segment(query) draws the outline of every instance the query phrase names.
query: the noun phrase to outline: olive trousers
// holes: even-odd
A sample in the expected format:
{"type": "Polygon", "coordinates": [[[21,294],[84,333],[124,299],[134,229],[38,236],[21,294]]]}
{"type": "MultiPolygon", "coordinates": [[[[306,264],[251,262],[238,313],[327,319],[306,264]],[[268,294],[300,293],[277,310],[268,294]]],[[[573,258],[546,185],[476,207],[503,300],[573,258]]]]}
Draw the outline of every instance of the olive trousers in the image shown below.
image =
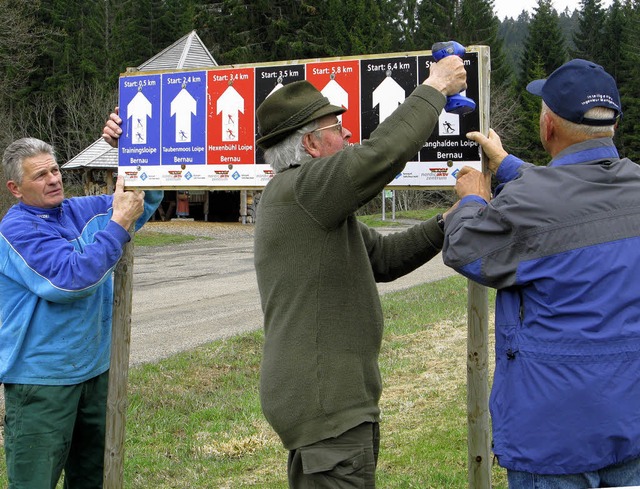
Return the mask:
{"type": "Polygon", "coordinates": [[[375,489],[375,474],[378,458],[380,438],[379,431],[379,424],[367,422],[360,425],[335,438],[323,440],[308,446],[298,448],[289,452],[288,468],[289,488],[294,489],[375,489]]]}
{"type": "Polygon", "coordinates": [[[5,384],[5,447],[9,489],[54,489],[64,469],[64,489],[102,489],[105,439],[106,407],[108,387],[108,371],[98,376],[76,385],[61,386],[14,384],[5,384]]]}

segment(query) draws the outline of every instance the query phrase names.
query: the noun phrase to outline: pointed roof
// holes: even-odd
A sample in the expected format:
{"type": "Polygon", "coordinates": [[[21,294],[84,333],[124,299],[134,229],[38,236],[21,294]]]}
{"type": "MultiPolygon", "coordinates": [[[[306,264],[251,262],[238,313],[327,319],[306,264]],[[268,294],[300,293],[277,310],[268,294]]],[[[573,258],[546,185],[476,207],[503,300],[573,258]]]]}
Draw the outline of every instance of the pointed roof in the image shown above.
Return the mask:
{"type": "Polygon", "coordinates": [[[111,168],[117,168],[118,164],[118,149],[114,148],[101,138],[100,138],[60,167],[65,170],[85,168],[98,168],[102,169],[111,168]]]}
{"type": "MultiPolygon", "coordinates": [[[[194,30],[142,64],[137,67],[137,71],[172,70],[213,67],[218,65],[213,57],[194,30]]],[[[118,167],[118,153],[117,148],[113,148],[101,138],[100,138],[60,167],[64,169],[95,168],[109,169],[118,167]]]]}
{"type": "Polygon", "coordinates": [[[137,67],[137,71],[164,70],[170,70],[209,67],[218,65],[213,57],[194,30],[141,65],[137,67]]]}

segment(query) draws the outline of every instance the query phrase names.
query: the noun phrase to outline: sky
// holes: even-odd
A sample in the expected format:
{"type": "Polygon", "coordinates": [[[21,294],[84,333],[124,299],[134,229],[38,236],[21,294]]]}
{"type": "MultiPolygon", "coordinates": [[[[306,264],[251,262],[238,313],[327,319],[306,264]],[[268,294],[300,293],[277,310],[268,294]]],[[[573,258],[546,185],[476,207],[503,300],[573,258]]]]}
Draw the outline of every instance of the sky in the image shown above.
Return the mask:
{"type": "MultiPolygon", "coordinates": [[[[520,13],[526,9],[531,15],[535,6],[537,6],[537,0],[494,0],[494,5],[496,13],[499,19],[503,20],[506,17],[517,18],[520,13]]],[[[556,10],[560,13],[564,11],[567,6],[571,10],[580,9],[581,5],[581,0],[553,0],[553,4],[556,10]]],[[[602,6],[606,8],[611,4],[611,0],[602,0],[602,6]]]]}

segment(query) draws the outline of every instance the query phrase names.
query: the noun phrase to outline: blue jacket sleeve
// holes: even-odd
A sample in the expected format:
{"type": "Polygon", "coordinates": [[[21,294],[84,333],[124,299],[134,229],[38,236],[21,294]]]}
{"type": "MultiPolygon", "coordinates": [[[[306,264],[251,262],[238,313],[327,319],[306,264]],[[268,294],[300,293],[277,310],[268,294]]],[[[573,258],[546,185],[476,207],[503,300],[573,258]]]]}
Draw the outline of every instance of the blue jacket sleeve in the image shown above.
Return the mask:
{"type": "Polygon", "coordinates": [[[499,184],[495,190],[495,195],[498,195],[501,191],[505,184],[521,176],[523,171],[530,167],[535,166],[530,163],[527,163],[518,158],[513,155],[509,155],[503,160],[496,173],[496,179],[498,180],[499,184]]]}
{"type": "Polygon", "coordinates": [[[145,191],[145,198],[144,209],[143,213],[136,222],[135,227],[136,231],[140,229],[153,215],[159,206],[164,196],[164,192],[160,190],[161,191],[145,191]]]}
{"type": "MultiPolygon", "coordinates": [[[[130,233],[112,220],[112,196],[70,198],[58,209],[54,210],[45,218],[16,206],[3,220],[2,232],[8,252],[0,271],[22,286],[44,299],[52,302],[65,303],[92,295],[101,284],[110,279],[111,273],[121,256],[124,244],[130,240],[130,233]]],[[[145,210],[135,225],[140,226],[153,215],[162,198],[163,192],[145,192],[145,210]]]]}
{"type": "Polygon", "coordinates": [[[444,263],[475,282],[495,288],[504,288],[517,284],[517,269],[520,262],[514,258],[512,250],[515,238],[513,218],[518,214],[518,204],[508,192],[500,193],[506,184],[519,180],[523,172],[535,166],[509,154],[497,170],[496,177],[500,183],[491,202],[487,203],[480,197],[471,195],[462,199],[457,208],[449,216],[445,225],[445,238],[443,248],[443,257],[444,263]]]}

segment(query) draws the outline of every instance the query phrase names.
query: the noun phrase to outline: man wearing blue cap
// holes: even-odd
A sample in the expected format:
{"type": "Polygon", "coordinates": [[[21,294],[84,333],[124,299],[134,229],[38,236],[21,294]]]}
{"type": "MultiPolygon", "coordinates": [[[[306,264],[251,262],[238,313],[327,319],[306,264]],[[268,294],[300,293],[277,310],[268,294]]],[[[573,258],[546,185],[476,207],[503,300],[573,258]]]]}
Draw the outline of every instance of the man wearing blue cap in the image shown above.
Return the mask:
{"type": "Polygon", "coordinates": [[[461,201],[445,222],[444,262],[474,281],[496,288],[496,365],[490,405],[493,425],[494,453],[507,472],[510,488],[568,488],[621,487],[640,485],[640,303],[637,285],[640,274],[640,166],[619,156],[611,137],[622,112],[615,80],[599,65],[576,58],[560,67],[545,80],[531,81],[526,90],[541,97],[540,140],[552,159],[546,167],[536,167],[506,153],[497,134],[491,130],[488,138],[474,131],[467,136],[481,145],[490,160],[489,167],[500,183],[491,201],[484,177],[477,170],[463,169],[455,186],[461,201]]]}

